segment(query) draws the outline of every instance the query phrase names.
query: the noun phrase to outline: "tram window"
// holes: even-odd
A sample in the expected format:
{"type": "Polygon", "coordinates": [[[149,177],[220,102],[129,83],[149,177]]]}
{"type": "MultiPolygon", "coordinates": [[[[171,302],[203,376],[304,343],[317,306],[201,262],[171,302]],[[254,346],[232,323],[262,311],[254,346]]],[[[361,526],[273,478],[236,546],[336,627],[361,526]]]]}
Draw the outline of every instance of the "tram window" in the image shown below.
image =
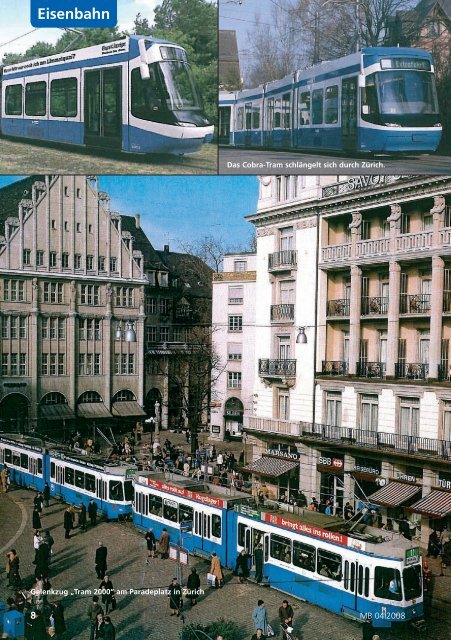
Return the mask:
{"type": "Polygon", "coordinates": [[[10,449],[6,448],[4,450],[4,462],[7,463],[11,463],[12,457],[12,453],[10,449]]]}
{"type": "Polygon", "coordinates": [[[212,537],[219,538],[221,538],[221,516],[214,514],[212,516],[212,537]]]}
{"type": "Polygon", "coordinates": [[[344,564],[344,585],[345,589],[349,589],[349,561],[346,560],[344,564]]]}
{"type": "Polygon", "coordinates": [[[365,576],[364,593],[365,597],[369,597],[369,567],[365,568],[365,576]]]}
{"type": "Polygon", "coordinates": [[[259,129],[260,127],[260,108],[258,107],[253,107],[252,118],[252,128],[255,129],[259,129]]]}
{"type": "Polygon", "coordinates": [[[50,114],[54,117],[77,117],[77,95],[78,83],[76,78],[63,78],[51,81],[50,90],[50,114]]]}
{"type": "Polygon", "coordinates": [[[250,130],[252,127],[252,105],[250,104],[246,104],[245,109],[246,114],[245,116],[246,120],[246,124],[245,126],[246,130],[250,130]]]}
{"type": "Polygon", "coordinates": [[[74,469],[73,469],[69,467],[65,467],[64,471],[65,483],[73,485],[74,483],[74,469]]]}
{"type": "Polygon", "coordinates": [[[323,124],[323,89],[319,89],[312,92],[312,124],[323,124]]]}
{"type": "MultiPolygon", "coordinates": [[[[317,573],[322,576],[340,582],[342,578],[342,571],[341,567],[342,557],[339,555],[322,549],[318,549],[317,556],[317,573]]],[[[352,576],[352,565],[351,568],[351,584],[353,579],[352,576]]]]}
{"type": "Polygon", "coordinates": [[[293,543],[293,565],[306,570],[306,571],[315,572],[315,559],[316,551],[315,547],[295,541],[293,543]]]}
{"type": "Polygon", "coordinates": [[[285,129],[290,129],[290,116],[291,98],[289,93],[286,94],[283,94],[282,99],[282,122],[281,126],[285,129]]]}
{"type": "Polygon", "coordinates": [[[325,124],[338,124],[338,85],[334,85],[326,88],[325,95],[325,124]]]}
{"type": "Polygon", "coordinates": [[[271,534],[270,543],[270,554],[272,558],[288,563],[291,563],[291,543],[290,539],[275,534],[271,534]]]}
{"type": "Polygon", "coordinates": [[[20,466],[25,469],[28,470],[28,459],[29,461],[28,455],[24,454],[21,454],[20,457],[20,466]]]}
{"type": "Polygon", "coordinates": [[[162,498],[158,496],[153,495],[149,495],[149,510],[150,514],[160,516],[162,515],[162,498]]]}
{"type": "Polygon", "coordinates": [[[179,507],[179,522],[192,522],[193,520],[193,508],[182,504],[180,504],[179,507]]]}
{"type": "Polygon", "coordinates": [[[274,125],[274,128],[281,128],[281,101],[282,100],[278,99],[275,101],[274,125]]]}
{"type": "Polygon", "coordinates": [[[353,593],[355,590],[355,563],[352,562],[351,565],[351,570],[350,585],[350,589],[353,593]]]}
{"type": "Polygon", "coordinates": [[[360,566],[358,568],[358,594],[361,595],[363,594],[363,568],[364,567],[360,566]]]}
{"type": "Polygon", "coordinates": [[[245,535],[246,525],[243,523],[239,523],[238,528],[238,545],[244,547],[245,545],[245,535]]]}
{"type": "Polygon", "coordinates": [[[177,522],[177,516],[178,506],[176,502],[169,500],[164,499],[163,508],[163,515],[164,519],[174,522],[177,522]]]}
{"type": "Polygon", "coordinates": [[[310,92],[304,92],[300,94],[299,113],[299,125],[303,126],[310,125],[311,121],[311,99],[310,92]]]}
{"type": "Polygon", "coordinates": [[[22,85],[17,84],[15,85],[10,85],[6,87],[5,98],[5,115],[22,115],[23,103],[23,98],[22,85]]]}
{"type": "Polygon", "coordinates": [[[238,107],[237,112],[237,130],[243,130],[244,120],[244,108],[242,107],[238,107]]]}
{"type": "Polygon", "coordinates": [[[134,493],[133,484],[131,480],[128,480],[124,482],[125,501],[129,502],[133,501],[134,497],[134,493]]]}
{"type": "Polygon", "coordinates": [[[51,462],[50,469],[50,476],[51,478],[55,478],[55,463],[53,462],[51,462]]]}
{"type": "Polygon", "coordinates": [[[30,83],[26,84],[25,91],[25,114],[29,116],[46,116],[46,96],[47,86],[45,81],[40,81],[38,82],[30,83]]]}
{"type": "Polygon", "coordinates": [[[95,476],[87,473],[85,475],[85,489],[90,492],[95,493],[95,476]]]}
{"type": "Polygon", "coordinates": [[[78,488],[84,489],[84,475],[83,471],[75,470],[75,486],[78,488]]]}
{"type": "Polygon", "coordinates": [[[143,81],[139,68],[134,69],[131,74],[131,112],[134,117],[150,121],[161,120],[161,112],[167,112],[163,107],[163,103],[161,99],[161,92],[157,83],[154,70],[149,67],[150,78],[143,81]]]}
{"type": "Polygon", "coordinates": [[[13,450],[13,457],[12,464],[17,467],[19,467],[21,466],[20,461],[20,453],[18,452],[14,452],[13,450]]]}
{"type": "Polygon", "coordinates": [[[375,74],[369,75],[366,80],[366,85],[364,89],[362,89],[362,115],[373,116],[378,114],[377,95],[375,76],[375,74]]]}
{"type": "Polygon", "coordinates": [[[124,499],[123,489],[123,485],[121,481],[110,481],[109,484],[109,494],[110,500],[121,501],[125,500],[124,499]]]}
{"type": "Polygon", "coordinates": [[[375,568],[374,591],[374,595],[379,598],[394,600],[401,600],[402,596],[400,575],[400,571],[387,567],[381,567],[379,566],[375,568]]]}
{"type": "Polygon", "coordinates": [[[42,470],[43,466],[42,458],[38,458],[37,461],[37,466],[39,475],[40,474],[42,474],[42,470]]]}
{"type": "Polygon", "coordinates": [[[405,600],[410,600],[414,598],[420,598],[422,591],[422,584],[421,569],[419,564],[414,566],[408,567],[403,571],[404,593],[405,600]]]}

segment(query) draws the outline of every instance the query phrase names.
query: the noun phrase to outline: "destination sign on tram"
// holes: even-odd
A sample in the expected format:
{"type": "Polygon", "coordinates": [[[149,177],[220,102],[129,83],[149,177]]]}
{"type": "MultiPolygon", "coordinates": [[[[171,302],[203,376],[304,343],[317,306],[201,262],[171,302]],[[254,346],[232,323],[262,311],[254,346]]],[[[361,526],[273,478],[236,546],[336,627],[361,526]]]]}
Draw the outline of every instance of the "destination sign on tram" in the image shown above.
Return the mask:
{"type": "Polygon", "coordinates": [[[381,69],[410,69],[426,71],[431,71],[431,65],[430,61],[426,59],[410,58],[385,58],[381,59],[381,69]]]}
{"type": "Polygon", "coordinates": [[[138,479],[139,483],[162,491],[172,495],[187,498],[203,504],[220,508],[224,508],[225,501],[220,498],[185,489],[181,487],[165,482],[161,482],[145,476],[139,476],[138,479]]]}

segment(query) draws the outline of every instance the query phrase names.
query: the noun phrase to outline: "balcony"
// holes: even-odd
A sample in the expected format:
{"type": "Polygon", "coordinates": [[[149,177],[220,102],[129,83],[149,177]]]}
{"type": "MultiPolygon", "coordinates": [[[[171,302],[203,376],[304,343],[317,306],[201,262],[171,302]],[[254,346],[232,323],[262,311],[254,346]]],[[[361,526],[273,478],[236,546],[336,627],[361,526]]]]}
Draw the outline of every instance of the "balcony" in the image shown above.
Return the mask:
{"type": "Polygon", "coordinates": [[[443,312],[446,313],[451,313],[451,292],[449,291],[445,291],[443,297],[443,312]]]}
{"type": "Polygon", "coordinates": [[[395,364],[395,377],[400,379],[413,380],[426,380],[429,372],[429,368],[427,364],[419,363],[401,363],[399,362],[395,364]]]}
{"type": "Polygon", "coordinates": [[[356,365],[356,374],[358,377],[371,378],[384,378],[386,369],[386,364],[381,362],[368,362],[362,363],[358,362],[356,365]]]}
{"type": "Polygon", "coordinates": [[[374,297],[364,296],[362,300],[361,314],[366,316],[381,315],[386,315],[388,312],[388,307],[389,297],[374,297]]]}
{"type": "Polygon", "coordinates": [[[278,304],[274,305],[271,305],[270,312],[270,316],[271,322],[281,322],[294,321],[294,304],[278,304]]]}
{"type": "Polygon", "coordinates": [[[351,242],[346,244],[342,244],[336,245],[326,246],[321,249],[321,258],[322,262],[334,262],[347,261],[351,256],[351,242]]]}
{"type": "Polygon", "coordinates": [[[451,365],[449,364],[440,364],[438,368],[438,379],[441,381],[451,382],[451,365]]]}
{"type": "Polygon", "coordinates": [[[277,271],[288,270],[297,267],[297,250],[285,250],[281,251],[269,254],[268,259],[268,270],[272,272],[277,271]]]}
{"type": "Polygon", "coordinates": [[[429,312],[431,308],[431,294],[401,294],[400,303],[400,314],[425,314],[429,312]]]}
{"type": "Polygon", "coordinates": [[[325,442],[337,444],[348,449],[370,450],[386,452],[403,455],[409,455],[419,458],[451,460],[451,441],[374,431],[363,431],[359,429],[305,422],[287,421],[253,416],[249,416],[247,430],[287,435],[294,437],[302,442],[325,442]]]}
{"type": "Polygon", "coordinates": [[[336,300],[331,300],[327,302],[327,316],[332,317],[348,317],[350,308],[350,300],[346,299],[338,299],[336,300]]]}
{"type": "Polygon", "coordinates": [[[287,379],[296,377],[296,360],[288,359],[259,359],[259,365],[258,369],[260,378],[280,378],[287,379]]]}
{"type": "Polygon", "coordinates": [[[423,231],[416,233],[400,234],[396,239],[396,248],[397,252],[402,252],[428,248],[432,247],[432,231],[423,231]]]}
{"type": "Polygon", "coordinates": [[[348,363],[344,361],[322,361],[322,375],[343,376],[348,374],[348,363]]]}
{"type": "Polygon", "coordinates": [[[390,253],[390,238],[386,236],[375,239],[371,239],[361,240],[357,241],[356,248],[358,258],[359,257],[372,256],[385,255],[390,253]]]}

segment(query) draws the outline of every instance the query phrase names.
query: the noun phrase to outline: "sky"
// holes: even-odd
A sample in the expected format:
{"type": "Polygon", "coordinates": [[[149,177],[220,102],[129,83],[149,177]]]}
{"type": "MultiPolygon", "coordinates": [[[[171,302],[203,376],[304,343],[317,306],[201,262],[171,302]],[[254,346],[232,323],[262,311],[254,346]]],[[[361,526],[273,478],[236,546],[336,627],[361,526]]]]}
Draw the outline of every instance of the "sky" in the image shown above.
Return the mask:
{"type": "Polygon", "coordinates": [[[253,30],[255,26],[256,16],[258,16],[260,23],[271,26],[271,8],[277,4],[277,0],[241,0],[241,4],[239,4],[240,0],[219,0],[219,23],[220,29],[229,30],[235,30],[237,33],[238,47],[240,54],[240,59],[242,59],[250,54],[248,39],[248,32],[253,30]]]}
{"type": "MultiPolygon", "coordinates": [[[[30,22],[30,0],[0,0],[1,4],[0,37],[0,58],[6,53],[21,53],[34,44],[39,41],[55,43],[63,33],[61,29],[54,28],[33,30],[30,22]],[[31,34],[3,47],[2,45],[7,42],[34,30],[31,34]]],[[[153,23],[154,9],[163,0],[118,0],[118,22],[120,30],[131,30],[137,13],[141,13],[143,17],[149,17],[149,23],[153,23]]]]}
{"type": "MultiPolygon", "coordinates": [[[[99,176],[99,189],[108,192],[111,198],[111,209],[126,215],[141,214],[141,225],[155,248],[160,249],[167,243],[172,250],[179,250],[197,238],[208,235],[224,239],[225,243],[232,251],[243,247],[252,234],[253,226],[244,220],[244,216],[256,212],[258,193],[258,179],[254,176],[221,177],[209,176],[168,176],[164,177],[152,176],[99,176]]],[[[0,188],[21,178],[20,176],[0,176],[0,188]]]]}

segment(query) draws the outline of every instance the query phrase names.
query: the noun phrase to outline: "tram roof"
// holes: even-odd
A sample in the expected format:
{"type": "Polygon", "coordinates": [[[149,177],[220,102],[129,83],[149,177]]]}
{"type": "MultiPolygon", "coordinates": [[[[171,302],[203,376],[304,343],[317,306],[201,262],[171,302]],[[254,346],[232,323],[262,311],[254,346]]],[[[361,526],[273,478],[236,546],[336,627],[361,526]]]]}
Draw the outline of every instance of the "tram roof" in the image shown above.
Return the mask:
{"type": "Polygon", "coordinates": [[[24,448],[38,452],[45,453],[46,448],[45,444],[41,438],[20,434],[13,433],[0,433],[0,442],[7,444],[11,446],[15,446],[24,448]]]}
{"type": "Polygon", "coordinates": [[[115,461],[110,459],[106,459],[100,456],[93,456],[66,450],[62,450],[57,448],[53,448],[49,450],[50,457],[71,463],[80,464],[80,465],[113,474],[120,475],[133,475],[139,471],[137,465],[131,463],[129,464],[119,461],[115,461]]]}

